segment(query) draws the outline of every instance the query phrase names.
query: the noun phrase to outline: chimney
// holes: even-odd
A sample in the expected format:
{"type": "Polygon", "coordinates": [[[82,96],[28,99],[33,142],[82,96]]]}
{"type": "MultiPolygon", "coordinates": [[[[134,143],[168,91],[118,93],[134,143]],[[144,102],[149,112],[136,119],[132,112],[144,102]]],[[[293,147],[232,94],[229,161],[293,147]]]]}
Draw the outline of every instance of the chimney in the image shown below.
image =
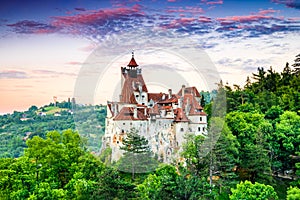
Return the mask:
{"type": "Polygon", "coordinates": [[[185,94],[185,85],[182,85],[182,98],[185,94]]]}
{"type": "Polygon", "coordinates": [[[178,108],[182,108],[183,101],[183,97],[180,97],[180,99],[178,99],[178,108]]]}
{"type": "Polygon", "coordinates": [[[168,94],[169,100],[172,96],[172,89],[169,89],[168,92],[168,94]]]}
{"type": "Polygon", "coordinates": [[[133,116],[135,118],[137,118],[137,109],[138,108],[134,107],[134,111],[133,116]]]}

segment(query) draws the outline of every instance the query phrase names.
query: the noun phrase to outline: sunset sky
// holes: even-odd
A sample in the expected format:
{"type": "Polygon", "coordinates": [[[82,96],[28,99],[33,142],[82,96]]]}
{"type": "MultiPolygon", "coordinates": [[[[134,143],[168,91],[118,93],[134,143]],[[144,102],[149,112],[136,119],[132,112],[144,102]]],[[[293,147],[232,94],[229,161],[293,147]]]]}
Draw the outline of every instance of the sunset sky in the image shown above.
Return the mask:
{"type": "Polygon", "coordinates": [[[115,0],[69,0],[49,1],[11,0],[0,4],[0,89],[1,93],[0,108],[0,114],[16,111],[26,110],[32,105],[42,106],[53,101],[53,96],[57,97],[59,102],[74,96],[75,84],[81,74],[91,61],[98,63],[106,77],[101,76],[97,81],[101,83],[102,91],[94,96],[100,96],[97,103],[104,103],[113,92],[107,89],[119,81],[119,67],[127,64],[131,57],[131,50],[135,49],[135,56],[139,65],[145,70],[152,68],[149,72],[155,70],[154,65],[160,66],[171,65],[166,70],[185,73],[192,79],[192,73],[181,58],[179,54],[189,53],[192,45],[193,54],[198,51],[205,52],[217,70],[224,83],[233,84],[244,86],[246,77],[256,72],[257,67],[263,67],[267,69],[271,66],[277,71],[281,71],[287,61],[292,65],[296,55],[300,53],[300,0],[251,0],[247,1],[231,0],[134,0],[119,1],[115,0]],[[158,53],[156,61],[155,54],[147,52],[147,47],[158,53]],[[168,49],[169,54],[159,49],[168,49]],[[172,53],[172,49],[179,55],[172,53]]]}

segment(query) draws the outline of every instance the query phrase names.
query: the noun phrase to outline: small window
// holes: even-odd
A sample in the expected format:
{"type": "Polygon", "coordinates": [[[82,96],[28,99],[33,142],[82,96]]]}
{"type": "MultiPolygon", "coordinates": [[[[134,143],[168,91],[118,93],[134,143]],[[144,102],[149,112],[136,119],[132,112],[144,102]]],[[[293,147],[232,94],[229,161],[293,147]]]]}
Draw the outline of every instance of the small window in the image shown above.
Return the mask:
{"type": "Polygon", "coordinates": [[[132,125],[132,122],[130,122],[130,125],[132,125]]]}
{"type": "Polygon", "coordinates": [[[202,117],[200,117],[200,121],[202,121],[202,117]]]}
{"type": "Polygon", "coordinates": [[[142,103],[142,105],[145,105],[145,103],[142,103]]]}
{"type": "Polygon", "coordinates": [[[198,132],[202,131],[201,130],[201,127],[198,127],[198,132]]]}
{"type": "Polygon", "coordinates": [[[122,124],[125,125],[125,122],[122,124]]]}
{"type": "Polygon", "coordinates": [[[140,95],[136,95],[136,98],[140,97],[138,96],[140,95]]]}
{"type": "Polygon", "coordinates": [[[180,128],[180,131],[183,132],[185,130],[182,128],[180,128]]]}
{"type": "Polygon", "coordinates": [[[142,95],[142,99],[143,98],[146,96],[142,95]]]}
{"type": "Polygon", "coordinates": [[[203,131],[205,131],[205,127],[203,127],[203,131]]]}
{"type": "Polygon", "coordinates": [[[119,141],[117,141],[117,144],[119,144],[119,141]]]}
{"type": "Polygon", "coordinates": [[[123,128],[121,132],[124,133],[124,129],[123,128]]]}

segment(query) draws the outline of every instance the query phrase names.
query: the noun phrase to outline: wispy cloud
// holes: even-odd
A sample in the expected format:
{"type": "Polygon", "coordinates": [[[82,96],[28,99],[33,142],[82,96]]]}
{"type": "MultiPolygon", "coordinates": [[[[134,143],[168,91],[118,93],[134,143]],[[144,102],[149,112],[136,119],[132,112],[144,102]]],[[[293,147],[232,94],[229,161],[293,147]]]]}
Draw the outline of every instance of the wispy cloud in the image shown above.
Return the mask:
{"type": "Polygon", "coordinates": [[[209,5],[219,5],[223,4],[223,0],[201,0],[201,2],[206,4],[209,5]]]}
{"type": "MultiPolygon", "coordinates": [[[[254,13],[243,15],[229,16],[214,18],[206,16],[204,10],[199,5],[191,6],[171,6],[160,9],[150,9],[130,1],[125,1],[126,6],[122,7],[114,6],[116,7],[94,10],[88,10],[84,8],[75,8],[77,14],[50,17],[48,22],[42,22],[25,20],[6,25],[16,33],[39,34],[59,33],[85,37],[97,42],[105,40],[115,34],[134,31],[138,33],[145,29],[156,29],[157,35],[162,34],[167,29],[174,33],[181,33],[182,36],[202,36],[206,34],[213,34],[223,38],[248,38],[259,37],[263,35],[269,35],[278,32],[292,32],[300,30],[300,19],[296,17],[287,18],[276,16],[281,11],[272,9],[262,9],[254,13]]],[[[210,5],[223,4],[223,1],[217,1],[201,0],[202,4],[210,5]]],[[[211,48],[211,45],[204,45],[204,48],[211,48]]],[[[114,5],[119,3],[122,1],[114,1],[114,5]]]]}
{"type": "Polygon", "coordinates": [[[203,14],[204,12],[203,8],[196,6],[187,6],[185,7],[170,7],[165,11],[168,13],[185,13],[195,15],[199,14],[203,14]]]}
{"type": "Polygon", "coordinates": [[[300,31],[299,20],[295,19],[291,20],[292,19],[284,19],[284,17],[275,17],[269,14],[280,12],[277,10],[269,9],[267,10],[261,10],[257,13],[249,15],[237,16],[229,16],[215,19],[220,23],[220,27],[217,28],[217,31],[226,34],[227,36],[240,37],[238,36],[247,37],[258,37],[262,35],[267,35],[276,32],[300,31]]]}
{"type": "Polygon", "coordinates": [[[290,8],[300,9],[300,1],[298,0],[272,0],[272,2],[280,4],[283,4],[290,8]]]}
{"type": "Polygon", "coordinates": [[[82,63],[77,61],[72,61],[65,63],[69,65],[74,65],[79,66],[77,65],[82,65],[82,63]]]}
{"type": "Polygon", "coordinates": [[[11,24],[7,24],[8,27],[12,27],[15,32],[18,33],[34,34],[35,33],[52,33],[58,31],[59,27],[48,24],[35,21],[28,20],[24,20],[16,23],[11,24]]]}
{"type": "Polygon", "coordinates": [[[23,71],[13,70],[2,70],[4,71],[0,71],[0,79],[23,79],[28,78],[28,77],[27,73],[23,71]]]}

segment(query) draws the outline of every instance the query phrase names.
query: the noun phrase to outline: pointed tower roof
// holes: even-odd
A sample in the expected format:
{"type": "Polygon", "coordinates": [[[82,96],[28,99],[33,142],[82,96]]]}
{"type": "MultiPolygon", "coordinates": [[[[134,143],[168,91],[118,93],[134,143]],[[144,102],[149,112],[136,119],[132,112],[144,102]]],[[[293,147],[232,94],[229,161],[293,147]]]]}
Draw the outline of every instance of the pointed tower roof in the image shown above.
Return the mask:
{"type": "Polygon", "coordinates": [[[134,57],[134,51],[132,51],[132,57],[128,65],[126,66],[131,67],[137,67],[138,65],[135,60],[134,57]]]}

